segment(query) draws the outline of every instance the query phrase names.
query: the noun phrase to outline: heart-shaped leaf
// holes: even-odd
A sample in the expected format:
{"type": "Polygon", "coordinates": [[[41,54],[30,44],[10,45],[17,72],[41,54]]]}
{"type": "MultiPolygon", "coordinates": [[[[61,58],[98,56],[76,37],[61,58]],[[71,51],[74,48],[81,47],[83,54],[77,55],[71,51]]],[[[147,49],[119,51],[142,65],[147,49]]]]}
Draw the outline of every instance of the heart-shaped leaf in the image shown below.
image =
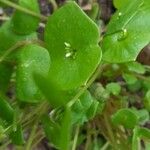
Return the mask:
{"type": "Polygon", "coordinates": [[[128,9],[125,7],[121,7],[115,14],[112,18],[107,28],[107,30],[106,34],[102,43],[103,55],[103,59],[106,61],[114,63],[118,63],[125,62],[134,61],[141,50],[143,48],[150,42],[150,14],[150,1],[144,0],[135,0],[128,4],[128,9]]]}
{"type": "Polygon", "coordinates": [[[75,2],[68,2],[61,8],[48,18],[48,22],[46,26],[45,33],[45,38],[46,46],[50,53],[52,61],[51,68],[49,74],[49,79],[55,83],[58,87],[64,90],[73,89],[77,88],[85,84],[91,75],[92,75],[100,61],[101,55],[101,50],[98,45],[99,39],[99,32],[98,28],[94,22],[83,12],[75,2]]]}
{"type": "Polygon", "coordinates": [[[44,48],[34,44],[29,44],[19,49],[18,58],[18,62],[16,78],[16,85],[17,95],[20,100],[28,102],[36,102],[41,99],[41,93],[39,89],[35,83],[33,77],[33,73],[38,73],[44,75],[45,77],[48,73],[50,65],[50,57],[48,51],[44,48]]]}
{"type": "Polygon", "coordinates": [[[134,111],[131,111],[133,110],[128,108],[124,108],[119,110],[114,114],[113,114],[112,118],[112,122],[116,125],[122,125],[126,128],[133,128],[137,125],[138,121],[138,117],[134,111]]]}

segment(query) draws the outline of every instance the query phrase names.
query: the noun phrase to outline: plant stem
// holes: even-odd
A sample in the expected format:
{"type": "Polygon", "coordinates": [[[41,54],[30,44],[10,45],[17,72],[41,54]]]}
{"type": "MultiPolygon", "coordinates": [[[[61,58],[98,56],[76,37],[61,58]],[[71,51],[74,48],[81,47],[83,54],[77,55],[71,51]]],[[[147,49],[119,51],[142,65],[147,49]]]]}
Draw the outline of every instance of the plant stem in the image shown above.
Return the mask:
{"type": "Polygon", "coordinates": [[[77,125],[74,138],[73,143],[72,150],[76,150],[76,149],[78,138],[79,133],[80,129],[80,125],[77,125]]]}
{"type": "Polygon", "coordinates": [[[108,147],[110,143],[108,142],[107,141],[101,149],[102,150],[107,150],[108,147]]]}
{"type": "Polygon", "coordinates": [[[57,10],[58,7],[56,1],[54,0],[50,0],[48,1],[52,4],[54,11],[57,10]]]}
{"type": "Polygon", "coordinates": [[[18,42],[7,50],[5,52],[0,58],[0,63],[3,62],[6,57],[12,52],[18,48],[23,46],[27,44],[36,43],[40,43],[40,41],[38,40],[33,40],[29,41],[27,40],[23,40],[25,41],[20,41],[18,42]]]}
{"type": "Polygon", "coordinates": [[[33,127],[29,138],[27,142],[26,149],[27,150],[31,150],[32,144],[34,137],[35,134],[38,126],[38,121],[36,121],[33,127]]]}
{"type": "Polygon", "coordinates": [[[82,88],[81,89],[73,98],[73,99],[68,102],[67,106],[70,107],[74,104],[79,97],[84,93],[86,89],[90,87],[90,85],[94,82],[98,75],[102,72],[105,67],[105,65],[104,65],[100,67],[99,65],[95,72],[84,87],[82,88]]]}
{"type": "Polygon", "coordinates": [[[35,12],[28,9],[20,6],[8,0],[0,0],[0,2],[1,2],[7,5],[20,11],[33,16],[38,18],[44,21],[47,21],[47,17],[44,16],[40,14],[36,13],[35,12]]]}
{"type": "Polygon", "coordinates": [[[110,137],[110,141],[112,145],[113,147],[114,145],[114,150],[116,146],[115,141],[115,140],[112,129],[108,120],[108,115],[107,117],[106,113],[104,113],[104,117],[105,123],[108,133],[109,139],[110,137]]]}

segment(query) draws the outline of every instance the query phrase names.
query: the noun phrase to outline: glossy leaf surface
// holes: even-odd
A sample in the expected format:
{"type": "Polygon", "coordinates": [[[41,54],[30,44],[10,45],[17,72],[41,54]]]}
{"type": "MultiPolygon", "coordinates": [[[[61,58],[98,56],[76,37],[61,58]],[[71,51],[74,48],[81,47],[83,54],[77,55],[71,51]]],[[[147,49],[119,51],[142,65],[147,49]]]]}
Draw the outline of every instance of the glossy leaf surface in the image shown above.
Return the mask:
{"type": "Polygon", "coordinates": [[[40,100],[41,98],[41,93],[39,89],[35,83],[33,76],[34,73],[38,73],[44,75],[45,77],[48,73],[50,65],[50,57],[48,51],[44,48],[34,44],[29,44],[19,49],[18,58],[18,62],[16,78],[16,83],[17,95],[20,100],[28,102],[36,102],[40,100]]]}
{"type": "Polygon", "coordinates": [[[56,86],[64,90],[77,88],[85,84],[89,78],[95,70],[100,61],[101,55],[101,50],[98,45],[99,39],[99,32],[98,28],[94,22],[83,12],[75,2],[68,2],[61,8],[48,18],[48,22],[46,26],[45,33],[45,39],[46,45],[50,53],[52,61],[51,68],[49,74],[49,79],[54,82],[56,86]]]}
{"type": "Polygon", "coordinates": [[[134,0],[128,4],[128,8],[124,7],[123,7],[116,12],[112,18],[107,28],[107,31],[102,44],[103,54],[103,59],[108,62],[117,63],[133,61],[135,60],[141,50],[149,43],[150,39],[150,33],[149,35],[150,29],[150,2],[147,0],[134,0]]]}

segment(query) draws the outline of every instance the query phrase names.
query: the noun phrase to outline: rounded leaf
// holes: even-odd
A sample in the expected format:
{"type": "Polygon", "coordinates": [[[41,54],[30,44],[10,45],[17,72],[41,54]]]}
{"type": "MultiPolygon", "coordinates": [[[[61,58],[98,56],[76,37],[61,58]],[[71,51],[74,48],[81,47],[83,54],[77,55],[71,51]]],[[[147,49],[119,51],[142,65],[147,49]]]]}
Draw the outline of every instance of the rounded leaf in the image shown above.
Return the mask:
{"type": "Polygon", "coordinates": [[[36,73],[42,74],[42,75],[46,76],[48,73],[50,65],[50,57],[48,51],[44,48],[34,44],[29,44],[19,49],[18,58],[18,63],[16,77],[16,86],[17,94],[18,98],[22,101],[32,102],[36,102],[40,100],[41,98],[41,93],[39,89],[35,83],[33,78],[33,74],[36,73]]]}
{"type": "Polygon", "coordinates": [[[46,46],[49,51],[51,55],[52,62],[51,67],[49,74],[49,79],[55,83],[58,87],[64,90],[73,89],[77,88],[85,84],[88,80],[95,70],[100,61],[101,57],[101,50],[98,45],[99,39],[99,32],[98,28],[94,22],[83,12],[75,2],[68,2],[61,8],[48,18],[48,22],[46,26],[45,33],[45,38],[46,46]]]}
{"type": "Polygon", "coordinates": [[[150,29],[150,1],[144,0],[135,0],[128,4],[128,10],[126,7],[122,7],[115,13],[110,22],[107,28],[107,31],[102,43],[103,55],[103,59],[106,61],[114,63],[120,63],[124,62],[135,61],[139,53],[150,41],[150,33],[149,35],[150,29]]]}
{"type": "Polygon", "coordinates": [[[119,110],[114,114],[113,114],[112,118],[112,122],[116,125],[122,125],[126,128],[134,128],[135,126],[136,124],[137,126],[138,120],[138,116],[133,112],[135,111],[131,111],[133,110],[126,108],[124,108],[119,110]]]}

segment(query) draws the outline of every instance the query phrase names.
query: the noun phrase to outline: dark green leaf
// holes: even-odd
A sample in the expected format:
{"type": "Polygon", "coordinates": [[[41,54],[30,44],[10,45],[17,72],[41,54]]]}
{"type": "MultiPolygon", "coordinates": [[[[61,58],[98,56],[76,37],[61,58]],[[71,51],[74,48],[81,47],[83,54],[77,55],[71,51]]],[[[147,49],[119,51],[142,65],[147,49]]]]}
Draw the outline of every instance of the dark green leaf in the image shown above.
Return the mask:
{"type": "Polygon", "coordinates": [[[0,91],[4,92],[4,94],[7,90],[9,85],[10,80],[13,70],[13,66],[11,64],[7,63],[1,63],[0,66],[0,91]]]}
{"type": "Polygon", "coordinates": [[[14,116],[14,110],[13,109],[5,97],[1,95],[0,98],[0,118],[7,122],[7,123],[11,124],[13,122],[14,116]]]}
{"type": "Polygon", "coordinates": [[[12,141],[13,144],[18,145],[23,145],[25,142],[23,135],[23,131],[21,126],[22,125],[18,124],[16,130],[17,131],[12,131],[9,136],[12,141]]]}

